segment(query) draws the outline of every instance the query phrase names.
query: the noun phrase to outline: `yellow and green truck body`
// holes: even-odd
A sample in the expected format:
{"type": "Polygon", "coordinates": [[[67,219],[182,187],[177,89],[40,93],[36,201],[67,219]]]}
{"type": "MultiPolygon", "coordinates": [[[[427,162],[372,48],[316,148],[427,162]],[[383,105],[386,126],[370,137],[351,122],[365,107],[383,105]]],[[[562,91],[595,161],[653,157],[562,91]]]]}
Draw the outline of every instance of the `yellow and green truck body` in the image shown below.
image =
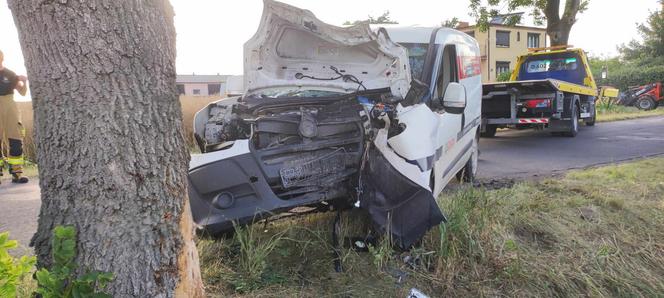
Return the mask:
{"type": "Polygon", "coordinates": [[[576,136],[579,129],[579,121],[583,121],[588,127],[594,125],[596,112],[597,87],[589,67],[587,58],[582,49],[556,48],[535,49],[527,54],[518,57],[516,66],[511,75],[511,81],[483,84],[482,123],[482,136],[493,137],[497,128],[506,127],[534,127],[546,129],[555,134],[570,136],[576,136]]]}

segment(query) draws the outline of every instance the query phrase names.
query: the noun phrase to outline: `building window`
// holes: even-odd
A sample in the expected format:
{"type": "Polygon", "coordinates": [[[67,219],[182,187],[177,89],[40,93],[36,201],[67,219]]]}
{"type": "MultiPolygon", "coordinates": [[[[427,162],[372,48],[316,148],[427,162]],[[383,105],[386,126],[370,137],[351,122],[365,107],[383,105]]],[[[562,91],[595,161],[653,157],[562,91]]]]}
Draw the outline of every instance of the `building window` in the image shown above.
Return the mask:
{"type": "Polygon", "coordinates": [[[503,31],[497,30],[496,33],[496,46],[499,47],[509,47],[510,45],[510,32],[508,31],[503,31]]]}
{"type": "Polygon", "coordinates": [[[199,95],[201,94],[201,90],[199,89],[194,89],[192,91],[194,96],[195,95],[199,95]]]}
{"type": "Polygon", "coordinates": [[[520,41],[520,32],[517,31],[517,42],[520,41]]]}
{"type": "Polygon", "coordinates": [[[220,92],[221,84],[208,84],[208,95],[213,95],[220,94],[220,92]]]}
{"type": "Polygon", "coordinates": [[[467,34],[472,37],[475,37],[474,32],[475,31],[467,31],[469,32],[464,32],[467,34]]]}
{"type": "Polygon", "coordinates": [[[527,47],[530,48],[536,48],[540,47],[540,34],[534,33],[528,33],[527,40],[527,47]]]}
{"type": "Polygon", "coordinates": [[[184,84],[177,84],[176,87],[177,85],[178,94],[181,95],[185,95],[185,91],[184,84]]]}
{"type": "Polygon", "coordinates": [[[510,70],[510,62],[508,61],[496,61],[496,76],[497,78],[500,74],[511,71],[510,70]]]}

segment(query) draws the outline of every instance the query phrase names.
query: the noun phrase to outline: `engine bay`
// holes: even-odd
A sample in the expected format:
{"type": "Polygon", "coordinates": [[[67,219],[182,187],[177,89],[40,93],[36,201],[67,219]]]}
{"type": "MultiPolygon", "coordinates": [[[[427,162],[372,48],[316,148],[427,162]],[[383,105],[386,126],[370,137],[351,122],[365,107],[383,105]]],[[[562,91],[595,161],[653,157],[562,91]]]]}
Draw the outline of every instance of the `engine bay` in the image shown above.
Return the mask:
{"type": "MultiPolygon", "coordinates": [[[[230,106],[219,103],[210,106],[208,121],[205,125],[204,136],[196,136],[202,152],[221,150],[237,139],[248,139],[252,153],[257,159],[273,192],[280,198],[286,200],[314,192],[323,193],[327,200],[336,199],[355,193],[358,183],[358,174],[369,137],[366,132],[371,133],[372,125],[385,125],[377,118],[382,117],[393,117],[394,105],[381,103],[385,98],[389,98],[389,90],[375,90],[356,94],[315,98],[271,98],[247,97],[230,106]]],[[[356,196],[350,196],[350,200],[357,200],[356,196]]]]}

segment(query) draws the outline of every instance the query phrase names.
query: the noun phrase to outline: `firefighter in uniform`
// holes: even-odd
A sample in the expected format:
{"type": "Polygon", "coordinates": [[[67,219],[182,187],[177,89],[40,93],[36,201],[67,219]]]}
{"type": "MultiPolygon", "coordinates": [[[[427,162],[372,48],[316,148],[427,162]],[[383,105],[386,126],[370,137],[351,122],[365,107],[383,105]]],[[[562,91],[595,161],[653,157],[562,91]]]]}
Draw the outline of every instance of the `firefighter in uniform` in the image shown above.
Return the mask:
{"type": "Polygon", "coordinates": [[[23,97],[27,91],[27,77],[18,75],[3,66],[4,55],[0,50],[0,156],[2,159],[0,162],[0,177],[2,174],[4,164],[8,167],[9,172],[12,176],[12,183],[28,183],[28,178],[22,175],[23,165],[24,164],[22,142],[24,131],[20,122],[18,111],[15,103],[13,99],[14,90],[18,91],[23,97]]]}

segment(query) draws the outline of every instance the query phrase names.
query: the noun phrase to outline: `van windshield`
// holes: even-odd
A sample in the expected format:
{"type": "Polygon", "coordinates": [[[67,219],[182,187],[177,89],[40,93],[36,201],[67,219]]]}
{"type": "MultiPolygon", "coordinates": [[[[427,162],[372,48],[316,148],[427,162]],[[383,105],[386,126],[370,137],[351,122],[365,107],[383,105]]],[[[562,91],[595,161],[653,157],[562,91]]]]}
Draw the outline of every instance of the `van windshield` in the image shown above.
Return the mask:
{"type": "Polygon", "coordinates": [[[408,50],[409,63],[411,71],[412,78],[421,78],[428,48],[429,43],[398,43],[404,47],[408,50]]]}

